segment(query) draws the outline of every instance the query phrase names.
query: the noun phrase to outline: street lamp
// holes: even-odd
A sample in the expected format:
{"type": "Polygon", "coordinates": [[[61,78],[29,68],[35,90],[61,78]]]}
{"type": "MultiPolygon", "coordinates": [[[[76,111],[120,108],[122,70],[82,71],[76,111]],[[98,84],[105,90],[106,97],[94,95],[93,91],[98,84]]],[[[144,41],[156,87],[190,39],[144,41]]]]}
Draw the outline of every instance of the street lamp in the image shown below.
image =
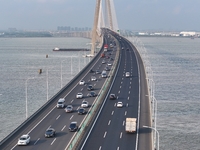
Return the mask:
{"type": "Polygon", "coordinates": [[[154,143],[154,147],[155,149],[159,150],[159,134],[158,130],[157,130],[154,128],[147,126],[143,126],[144,128],[148,128],[154,130],[157,134],[157,147],[155,148],[155,140],[154,143]]]}
{"type": "Polygon", "coordinates": [[[25,83],[25,87],[26,101],[26,120],[28,117],[28,107],[27,94],[28,93],[27,90],[27,86],[28,80],[33,79],[35,78],[33,77],[31,78],[26,79],[25,83]]]}

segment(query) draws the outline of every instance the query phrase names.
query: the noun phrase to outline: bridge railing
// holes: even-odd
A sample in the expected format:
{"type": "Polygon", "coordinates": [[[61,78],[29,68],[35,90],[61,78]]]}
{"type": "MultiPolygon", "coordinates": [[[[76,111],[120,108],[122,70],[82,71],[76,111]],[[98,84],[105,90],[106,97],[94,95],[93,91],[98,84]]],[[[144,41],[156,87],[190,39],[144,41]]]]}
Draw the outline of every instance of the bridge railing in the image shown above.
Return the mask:
{"type": "Polygon", "coordinates": [[[56,101],[54,100],[60,98],[63,92],[64,91],[69,88],[72,84],[79,81],[78,79],[80,75],[84,73],[88,68],[90,68],[95,60],[100,57],[101,51],[103,51],[103,43],[102,46],[100,50],[92,60],[91,58],[91,60],[77,75],[66,85],[56,94],[50,99],[34,113],[28,118],[23,122],[14,130],[0,142],[0,150],[5,144],[6,146],[6,141],[10,141],[14,139],[14,137],[16,137],[19,132],[22,131],[23,127],[23,126],[28,125],[34,122],[33,121],[33,120],[38,117],[39,113],[40,115],[41,113],[46,111],[47,107],[48,107],[54,102],[56,101]]]}

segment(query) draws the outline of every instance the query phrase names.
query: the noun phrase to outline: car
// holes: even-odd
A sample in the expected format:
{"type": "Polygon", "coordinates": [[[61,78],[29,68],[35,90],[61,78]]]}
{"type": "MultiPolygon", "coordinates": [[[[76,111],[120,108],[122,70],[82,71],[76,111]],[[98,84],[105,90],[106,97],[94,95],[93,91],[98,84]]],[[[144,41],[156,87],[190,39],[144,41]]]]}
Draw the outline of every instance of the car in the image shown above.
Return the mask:
{"type": "Polygon", "coordinates": [[[90,72],[91,73],[93,73],[95,71],[91,69],[90,72]]]}
{"type": "Polygon", "coordinates": [[[113,64],[109,63],[106,65],[110,66],[113,64]]]}
{"type": "Polygon", "coordinates": [[[93,90],[93,86],[92,85],[88,85],[87,90],[89,91],[93,90]]]}
{"type": "Polygon", "coordinates": [[[105,67],[105,70],[108,71],[111,69],[109,67],[105,67]]]}
{"type": "Polygon", "coordinates": [[[56,133],[55,129],[53,128],[48,128],[45,133],[45,137],[54,137],[56,133]]]}
{"type": "Polygon", "coordinates": [[[96,70],[95,74],[100,74],[102,73],[98,70],[96,70]]]}
{"type": "Polygon", "coordinates": [[[115,94],[110,94],[109,99],[111,100],[115,100],[116,98],[115,94]]]}
{"type": "Polygon", "coordinates": [[[25,134],[21,136],[18,140],[17,146],[18,145],[28,145],[30,143],[30,139],[31,139],[29,135],[27,134],[25,134]]]}
{"type": "Polygon", "coordinates": [[[64,108],[65,106],[65,98],[60,98],[57,103],[57,108],[64,108]]]}
{"type": "Polygon", "coordinates": [[[83,98],[83,94],[81,93],[77,93],[76,98],[79,99],[83,98]]]}
{"type": "Polygon", "coordinates": [[[94,76],[91,76],[91,81],[96,81],[98,79],[94,76]]]}
{"type": "Polygon", "coordinates": [[[123,107],[123,103],[121,102],[117,102],[117,107],[119,108],[123,107]]]}
{"type": "Polygon", "coordinates": [[[79,85],[84,85],[85,83],[84,79],[83,81],[82,79],[79,83],[79,85]]]}
{"type": "Polygon", "coordinates": [[[97,95],[95,91],[91,91],[91,92],[87,94],[87,96],[92,97],[98,96],[97,95]]]}
{"type": "Polygon", "coordinates": [[[104,60],[103,59],[102,64],[105,64],[107,62],[104,60]]]}
{"type": "Polygon", "coordinates": [[[77,131],[78,128],[77,123],[78,122],[71,122],[69,126],[69,131],[73,132],[77,131]]]}
{"type": "Polygon", "coordinates": [[[87,113],[88,112],[84,109],[86,108],[79,108],[78,110],[78,114],[82,115],[87,113]]]}
{"type": "Polygon", "coordinates": [[[67,105],[67,107],[65,109],[66,112],[73,112],[73,106],[71,105],[67,105]]]}
{"type": "Polygon", "coordinates": [[[83,101],[81,105],[81,107],[85,108],[89,106],[89,103],[87,101],[83,101]]]}
{"type": "Polygon", "coordinates": [[[130,72],[126,72],[125,77],[130,77],[130,72]]]}

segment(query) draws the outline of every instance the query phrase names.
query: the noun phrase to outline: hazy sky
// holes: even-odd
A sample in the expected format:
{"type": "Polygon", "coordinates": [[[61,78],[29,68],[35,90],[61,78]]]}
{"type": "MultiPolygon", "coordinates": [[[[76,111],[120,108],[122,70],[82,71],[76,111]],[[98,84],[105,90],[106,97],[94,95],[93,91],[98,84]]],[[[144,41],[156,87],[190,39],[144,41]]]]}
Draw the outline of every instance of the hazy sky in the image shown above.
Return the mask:
{"type": "MultiPolygon", "coordinates": [[[[0,0],[0,30],[2,30],[10,28],[14,28],[28,30],[56,30],[58,26],[85,27],[92,27],[93,25],[94,16],[96,0],[0,0]]],[[[200,31],[200,0],[113,0],[115,5],[115,9],[117,17],[118,25],[120,29],[143,30],[165,30],[169,31],[175,30],[200,31]]]]}

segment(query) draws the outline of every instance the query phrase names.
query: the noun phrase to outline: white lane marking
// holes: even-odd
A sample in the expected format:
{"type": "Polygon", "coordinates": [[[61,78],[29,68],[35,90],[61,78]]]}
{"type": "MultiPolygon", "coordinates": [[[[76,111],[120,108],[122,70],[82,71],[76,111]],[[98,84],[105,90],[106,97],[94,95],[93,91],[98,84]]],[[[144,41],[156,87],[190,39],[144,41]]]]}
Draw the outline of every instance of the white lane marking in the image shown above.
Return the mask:
{"type": "Polygon", "coordinates": [[[108,125],[110,125],[111,121],[112,120],[109,120],[108,125]]]}
{"type": "Polygon", "coordinates": [[[120,88],[122,87],[121,85],[120,88]]]}
{"type": "Polygon", "coordinates": [[[116,149],[119,150],[119,147],[116,149]]]}
{"type": "Polygon", "coordinates": [[[129,93],[130,95],[130,90],[129,93]]]}
{"type": "Polygon", "coordinates": [[[51,145],[53,145],[54,141],[55,143],[56,138],[52,141],[51,145]]]}
{"type": "Polygon", "coordinates": [[[129,83],[132,84],[132,82],[129,83]]]}
{"type": "Polygon", "coordinates": [[[115,114],[114,113],[114,111],[112,111],[111,115],[115,114]]]}
{"type": "Polygon", "coordinates": [[[80,107],[80,106],[76,109],[77,111],[80,107]]]}
{"type": "Polygon", "coordinates": [[[127,111],[125,111],[125,117],[127,115],[127,111]]]}
{"type": "Polygon", "coordinates": [[[60,114],[56,119],[57,121],[60,117],[60,114]]]}
{"type": "Polygon", "coordinates": [[[96,83],[93,85],[96,86],[96,83]]]}
{"type": "Polygon", "coordinates": [[[127,108],[128,106],[128,102],[126,106],[127,108]]]}
{"type": "Polygon", "coordinates": [[[73,103],[74,99],[70,101],[72,102],[70,103],[73,103]]]}
{"type": "Polygon", "coordinates": [[[34,144],[35,146],[37,143],[40,139],[39,137],[34,144]]]}
{"type": "Polygon", "coordinates": [[[70,121],[72,119],[74,115],[73,115],[70,117],[70,121]]]}
{"type": "Polygon", "coordinates": [[[128,87],[131,89],[131,86],[128,87]]]}
{"type": "Polygon", "coordinates": [[[62,131],[66,128],[66,124],[61,130],[62,131]]]}
{"type": "Polygon", "coordinates": [[[99,150],[101,150],[101,146],[100,145],[99,150]]]}
{"type": "Polygon", "coordinates": [[[104,133],[104,139],[106,136],[107,132],[104,133]]]}
{"type": "Polygon", "coordinates": [[[117,92],[120,94],[120,91],[117,92]]]}
{"type": "Polygon", "coordinates": [[[50,126],[47,128],[51,128],[51,124],[50,126]]]}
{"type": "Polygon", "coordinates": [[[83,88],[81,88],[81,91],[83,91],[83,88]]]}
{"type": "Polygon", "coordinates": [[[121,80],[121,84],[123,84],[123,82],[121,80]]]}
{"type": "Polygon", "coordinates": [[[129,97],[126,99],[129,100],[131,98],[129,97]]]}
{"type": "Polygon", "coordinates": [[[123,127],[125,125],[125,121],[123,121],[123,127]]]}
{"type": "Polygon", "coordinates": [[[120,138],[122,138],[122,134],[123,134],[121,131],[120,138]]]}

